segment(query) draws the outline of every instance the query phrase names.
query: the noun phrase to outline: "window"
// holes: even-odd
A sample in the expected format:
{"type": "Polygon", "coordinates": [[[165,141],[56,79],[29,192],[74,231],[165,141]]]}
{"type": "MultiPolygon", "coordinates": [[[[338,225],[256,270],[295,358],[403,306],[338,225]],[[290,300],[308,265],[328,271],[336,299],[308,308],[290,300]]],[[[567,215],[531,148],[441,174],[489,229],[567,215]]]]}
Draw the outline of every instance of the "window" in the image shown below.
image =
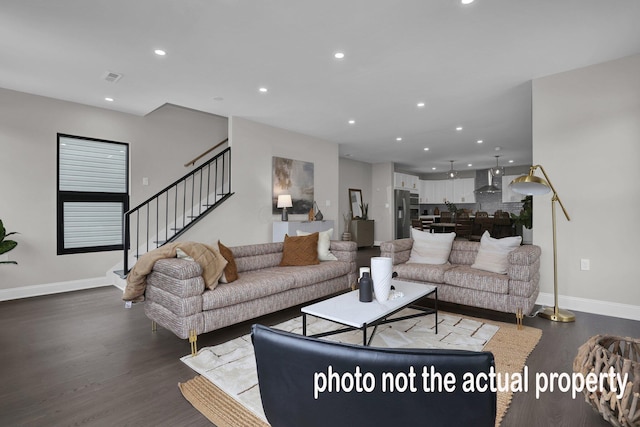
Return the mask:
{"type": "Polygon", "coordinates": [[[123,250],[123,216],[129,206],[128,186],[128,144],[61,134],[58,134],[57,213],[57,251],[59,255],[63,254],[118,250],[123,250]]]}

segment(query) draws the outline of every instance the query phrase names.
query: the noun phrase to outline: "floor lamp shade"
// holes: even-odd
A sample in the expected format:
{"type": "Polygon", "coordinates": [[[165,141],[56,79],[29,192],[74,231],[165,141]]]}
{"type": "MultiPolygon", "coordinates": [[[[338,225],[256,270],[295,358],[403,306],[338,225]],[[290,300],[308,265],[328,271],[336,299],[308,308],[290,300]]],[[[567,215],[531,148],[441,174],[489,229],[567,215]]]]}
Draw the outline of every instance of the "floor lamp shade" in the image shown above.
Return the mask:
{"type": "Polygon", "coordinates": [[[291,195],[279,195],[278,198],[277,204],[277,208],[283,208],[281,220],[284,221],[288,221],[288,217],[287,208],[293,207],[292,202],[291,195]]]}
{"type": "Polygon", "coordinates": [[[526,195],[536,196],[552,192],[551,204],[552,208],[553,251],[554,283],[554,307],[546,307],[537,314],[552,321],[565,322],[571,322],[575,321],[575,316],[572,312],[560,309],[558,303],[557,257],[556,228],[556,202],[559,203],[567,220],[570,221],[570,218],[556,191],[548,177],[544,169],[541,165],[537,165],[531,167],[528,175],[521,176],[513,180],[510,184],[511,191],[526,195]],[[544,179],[534,175],[537,169],[541,170],[544,176],[544,179]]]}

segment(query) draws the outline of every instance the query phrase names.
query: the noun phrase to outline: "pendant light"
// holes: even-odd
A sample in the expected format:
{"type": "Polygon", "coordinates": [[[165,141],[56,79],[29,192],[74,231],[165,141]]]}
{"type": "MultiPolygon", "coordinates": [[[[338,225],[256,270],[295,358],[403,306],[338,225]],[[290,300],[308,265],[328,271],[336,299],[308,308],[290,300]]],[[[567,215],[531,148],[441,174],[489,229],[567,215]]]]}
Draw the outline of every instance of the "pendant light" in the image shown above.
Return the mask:
{"type": "Polygon", "coordinates": [[[499,155],[496,155],[496,166],[490,169],[490,172],[493,177],[500,177],[504,176],[505,171],[503,166],[499,166],[499,155]]]}
{"type": "Polygon", "coordinates": [[[454,161],[450,159],[451,165],[450,171],[448,171],[447,175],[449,179],[453,179],[457,178],[458,172],[453,169],[453,165],[454,161]]]}

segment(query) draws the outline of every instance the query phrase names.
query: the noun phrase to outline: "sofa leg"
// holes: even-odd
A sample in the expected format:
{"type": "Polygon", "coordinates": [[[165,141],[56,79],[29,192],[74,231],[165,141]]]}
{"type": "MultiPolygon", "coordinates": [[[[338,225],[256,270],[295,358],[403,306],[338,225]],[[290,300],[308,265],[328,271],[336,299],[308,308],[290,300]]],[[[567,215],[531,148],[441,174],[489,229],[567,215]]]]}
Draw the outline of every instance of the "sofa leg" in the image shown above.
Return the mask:
{"type": "Polygon", "coordinates": [[[157,324],[153,319],[151,323],[151,328],[152,332],[157,332],[157,324]]]}
{"type": "Polygon", "coordinates": [[[191,353],[192,357],[197,355],[197,334],[195,329],[191,329],[189,332],[189,340],[191,348],[191,353]]]}
{"type": "Polygon", "coordinates": [[[516,319],[517,329],[520,330],[522,329],[523,325],[523,317],[524,317],[523,313],[522,308],[517,308],[516,315],[516,319]]]}

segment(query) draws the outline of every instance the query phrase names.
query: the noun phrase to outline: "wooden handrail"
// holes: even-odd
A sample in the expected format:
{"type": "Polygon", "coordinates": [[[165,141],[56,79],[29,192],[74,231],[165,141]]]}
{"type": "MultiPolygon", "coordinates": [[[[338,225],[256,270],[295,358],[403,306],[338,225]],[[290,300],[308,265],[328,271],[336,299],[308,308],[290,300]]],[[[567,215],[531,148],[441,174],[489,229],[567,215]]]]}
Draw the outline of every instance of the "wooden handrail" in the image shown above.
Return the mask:
{"type": "Polygon", "coordinates": [[[213,147],[207,150],[192,160],[185,164],[184,165],[185,167],[194,166],[197,161],[216,149],[222,145],[228,142],[228,138],[225,139],[213,147]]]}

